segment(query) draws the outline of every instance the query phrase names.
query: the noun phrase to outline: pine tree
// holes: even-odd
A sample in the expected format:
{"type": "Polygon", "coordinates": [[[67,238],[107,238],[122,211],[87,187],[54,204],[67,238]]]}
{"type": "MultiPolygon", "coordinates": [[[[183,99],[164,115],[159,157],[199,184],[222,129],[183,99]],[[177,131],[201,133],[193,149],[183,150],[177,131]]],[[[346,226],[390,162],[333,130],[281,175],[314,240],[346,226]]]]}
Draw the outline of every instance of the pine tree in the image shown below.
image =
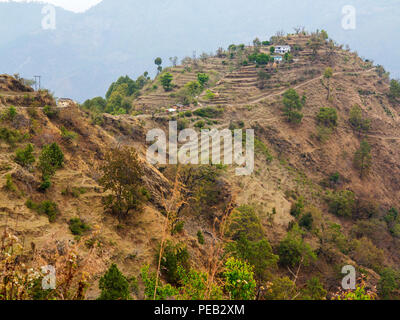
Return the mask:
{"type": "Polygon", "coordinates": [[[100,296],[98,300],[129,300],[129,283],[125,276],[121,272],[115,264],[112,264],[108,271],[104,275],[100,280],[99,287],[102,291],[100,296]]]}

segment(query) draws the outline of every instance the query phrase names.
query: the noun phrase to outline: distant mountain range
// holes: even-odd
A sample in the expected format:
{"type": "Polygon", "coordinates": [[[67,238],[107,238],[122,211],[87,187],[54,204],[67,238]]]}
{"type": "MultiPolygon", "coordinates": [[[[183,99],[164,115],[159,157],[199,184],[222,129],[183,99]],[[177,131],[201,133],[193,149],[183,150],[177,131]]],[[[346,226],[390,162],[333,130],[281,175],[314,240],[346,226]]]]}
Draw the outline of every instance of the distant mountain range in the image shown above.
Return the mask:
{"type": "Polygon", "coordinates": [[[333,39],[340,43],[348,44],[362,56],[372,57],[376,63],[382,64],[395,78],[400,76],[399,44],[398,39],[400,7],[397,0],[351,0],[357,11],[357,26],[355,30],[347,31],[341,28],[342,6],[349,4],[349,0],[329,1],[323,0],[250,0],[245,2],[241,0],[206,0],[200,1],[178,0],[106,0],[82,14],[77,14],[57,8],[56,30],[41,30],[43,4],[0,3],[0,73],[17,73],[26,78],[41,75],[43,85],[53,91],[57,97],[70,97],[79,101],[104,94],[111,82],[121,75],[136,77],[146,71],[155,74],[154,58],[158,56],[163,57],[164,67],[169,65],[169,57],[176,56],[180,57],[214,51],[221,46],[226,47],[232,43],[250,43],[256,36],[265,41],[279,29],[290,33],[296,25],[304,25],[308,30],[325,29],[333,39]]]}

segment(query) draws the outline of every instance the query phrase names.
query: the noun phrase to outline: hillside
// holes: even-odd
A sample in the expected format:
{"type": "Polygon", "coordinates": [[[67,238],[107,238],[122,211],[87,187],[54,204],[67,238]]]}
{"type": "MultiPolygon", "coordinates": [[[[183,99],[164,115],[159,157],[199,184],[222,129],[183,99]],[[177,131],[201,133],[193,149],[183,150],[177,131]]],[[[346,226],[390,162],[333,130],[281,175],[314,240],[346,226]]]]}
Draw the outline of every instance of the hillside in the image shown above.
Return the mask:
{"type": "MultiPolygon", "coordinates": [[[[146,293],[141,268],[148,263],[153,271],[157,270],[157,254],[160,244],[167,240],[186,250],[170,249],[188,253],[185,262],[194,270],[206,273],[208,281],[223,286],[222,272],[226,257],[223,252],[254,265],[258,296],[265,299],[310,299],[334,298],[343,277],[340,272],[345,265],[355,265],[358,273],[366,276],[366,289],[378,293],[380,298],[395,297],[396,289],[389,293],[380,289],[382,271],[397,272],[400,266],[399,237],[400,155],[397,151],[400,140],[400,106],[387,74],[382,68],[326,38],[323,33],[300,33],[272,38],[270,42],[230,46],[228,50],[220,49],[217,54],[185,59],[184,64],[164,69],[154,80],[145,77],[130,95],[123,96],[132,80],[123,79],[113,84],[106,99],[96,98],[79,106],[73,102],[57,107],[55,101],[35,99],[25,95],[41,95],[23,86],[2,86],[0,137],[1,144],[0,173],[4,186],[0,191],[0,228],[16,235],[23,244],[21,258],[37,267],[44,261],[48,264],[55,263],[73,251],[77,257],[77,275],[85,274],[88,287],[86,298],[95,300],[99,295],[98,281],[111,264],[115,262],[123,273],[138,280],[138,286],[131,296],[142,300],[146,293]],[[155,128],[168,129],[169,120],[177,120],[179,128],[255,129],[255,172],[247,177],[236,176],[232,166],[196,166],[150,165],[146,160],[146,132],[155,128]],[[137,149],[143,174],[139,184],[147,191],[143,208],[132,213],[129,219],[121,220],[105,212],[102,201],[111,193],[101,186],[102,169],[110,149],[125,147],[137,149]],[[51,177],[51,184],[45,188],[39,163],[45,148],[56,141],[64,156],[63,163],[51,177]],[[300,121],[288,122],[288,117],[299,114],[283,114],[284,100],[290,88],[296,91],[302,108],[300,121]],[[15,161],[16,150],[26,147],[29,142],[33,145],[36,162],[25,166],[15,161]],[[292,50],[281,63],[263,61],[271,52],[271,46],[291,45],[292,50]],[[70,232],[71,220],[77,218],[91,228],[75,236],[70,232]],[[362,171],[354,160],[360,146],[370,146],[362,171]],[[39,210],[44,201],[50,201],[57,206],[55,218],[49,219],[53,210],[39,210]],[[312,284],[316,277],[323,288],[319,295],[311,295],[312,284]],[[172,75],[172,84],[165,89],[162,80],[166,74],[172,75]],[[209,75],[203,87],[198,85],[199,73],[209,75]],[[169,108],[183,108],[169,114],[169,108]],[[108,107],[114,114],[104,113],[108,107]]],[[[161,281],[177,287],[171,265],[161,265],[161,281]]],[[[222,298],[230,298],[225,288],[222,298]]],[[[8,77],[8,83],[19,82],[8,77]]]]}

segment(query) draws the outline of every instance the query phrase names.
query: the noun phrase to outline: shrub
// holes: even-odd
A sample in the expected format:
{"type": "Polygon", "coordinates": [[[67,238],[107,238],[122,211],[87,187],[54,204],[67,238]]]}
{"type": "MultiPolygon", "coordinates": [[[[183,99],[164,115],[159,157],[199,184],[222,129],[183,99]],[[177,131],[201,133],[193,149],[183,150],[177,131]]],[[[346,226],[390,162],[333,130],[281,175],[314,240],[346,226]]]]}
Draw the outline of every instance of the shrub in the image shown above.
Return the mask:
{"type": "Polygon", "coordinates": [[[337,110],[334,108],[324,107],[326,108],[321,108],[317,116],[317,119],[318,123],[323,125],[326,127],[336,127],[338,119],[337,110]]]}
{"type": "Polygon", "coordinates": [[[356,104],[357,105],[354,105],[350,112],[350,116],[349,121],[354,130],[358,131],[359,136],[362,132],[367,132],[370,130],[371,124],[371,120],[364,118],[363,119],[362,110],[360,106],[356,104]]]}
{"type": "Polygon", "coordinates": [[[200,229],[197,233],[198,243],[202,245],[204,245],[205,241],[204,236],[201,230],[200,229]]]}
{"type": "Polygon", "coordinates": [[[23,142],[29,138],[29,134],[23,134],[18,130],[9,129],[4,127],[3,127],[1,128],[0,129],[0,140],[2,140],[9,144],[9,145],[13,147],[17,143],[23,142]]]}
{"type": "Polygon", "coordinates": [[[329,212],[342,217],[351,217],[354,209],[355,200],[355,196],[353,192],[351,191],[346,190],[342,190],[342,191],[331,193],[327,198],[329,208],[329,212]]]}
{"type": "Polygon", "coordinates": [[[9,174],[7,174],[6,177],[5,189],[11,192],[16,192],[17,190],[17,189],[14,183],[11,175],[9,174]]]}
{"type": "Polygon", "coordinates": [[[378,293],[381,298],[381,299],[388,300],[394,300],[399,298],[400,292],[400,275],[399,271],[397,271],[391,268],[385,268],[381,273],[380,275],[381,277],[378,284],[378,293]]]}
{"type": "Polygon", "coordinates": [[[177,295],[178,293],[177,289],[173,287],[169,284],[163,285],[159,282],[156,290],[156,282],[157,282],[155,273],[150,273],[148,264],[141,269],[141,275],[144,285],[145,289],[144,290],[144,294],[147,300],[154,300],[152,299],[159,300],[165,300],[173,297],[177,295]],[[155,297],[154,296],[155,291],[156,293],[155,297]]]}
{"type": "Polygon", "coordinates": [[[171,91],[173,86],[172,82],[173,78],[172,74],[168,72],[167,72],[163,74],[160,79],[162,85],[165,91],[171,91]]]}
{"type": "Polygon", "coordinates": [[[130,288],[129,282],[125,276],[121,272],[115,264],[112,264],[107,272],[100,279],[99,284],[99,288],[101,291],[100,298],[99,296],[98,300],[129,300],[130,296],[129,291],[129,286],[130,288]]]}
{"type": "Polygon", "coordinates": [[[17,115],[18,113],[15,107],[14,106],[10,106],[5,112],[3,116],[1,117],[5,120],[13,121],[17,115]]]}
{"type": "Polygon", "coordinates": [[[352,245],[351,257],[359,264],[369,268],[373,269],[378,273],[382,267],[384,260],[384,252],[382,249],[378,249],[369,238],[364,237],[358,240],[357,239],[353,240],[352,245]]]}
{"type": "Polygon", "coordinates": [[[178,300],[221,300],[223,295],[222,288],[215,284],[209,283],[209,278],[207,273],[197,271],[192,269],[188,271],[181,267],[178,267],[178,270],[180,281],[179,295],[178,300]]]}
{"type": "Polygon", "coordinates": [[[81,219],[77,218],[72,218],[69,223],[69,227],[73,235],[81,236],[85,232],[90,230],[90,226],[83,222],[81,219]]]}
{"type": "Polygon", "coordinates": [[[400,81],[398,80],[393,79],[390,83],[390,96],[394,98],[399,98],[400,96],[400,81]]]}
{"type": "Polygon", "coordinates": [[[224,279],[225,277],[225,289],[229,294],[232,300],[252,300],[255,296],[256,282],[254,279],[254,274],[253,269],[250,265],[245,262],[238,260],[234,258],[229,258],[225,264],[224,279]]]}
{"type": "Polygon", "coordinates": [[[57,143],[52,143],[52,144],[44,146],[41,152],[39,159],[39,167],[42,173],[43,179],[49,178],[54,175],[55,171],[63,166],[64,159],[64,155],[57,143]]]}
{"type": "MultiPolygon", "coordinates": [[[[161,265],[162,271],[166,278],[169,283],[173,284],[177,284],[179,281],[178,267],[180,266],[185,269],[189,269],[189,254],[186,245],[182,243],[173,244],[171,241],[168,241],[164,248],[162,257],[161,261],[161,265]]],[[[157,263],[159,259],[159,253],[156,256],[157,263]]]]}
{"type": "Polygon", "coordinates": [[[303,213],[304,209],[304,201],[303,197],[300,197],[297,202],[293,203],[291,207],[290,213],[293,217],[298,218],[303,213]]]}
{"type": "Polygon", "coordinates": [[[184,221],[179,221],[175,223],[172,229],[171,234],[174,235],[178,233],[182,233],[182,232],[184,228],[184,223],[185,225],[184,221]]]}
{"type": "Polygon", "coordinates": [[[307,283],[306,288],[302,290],[302,299],[307,300],[324,300],[326,299],[327,291],[325,290],[318,277],[314,277],[307,281],[307,283]]]}
{"type": "Polygon", "coordinates": [[[63,126],[62,126],[60,130],[61,130],[61,136],[63,140],[67,142],[71,142],[71,141],[76,139],[77,138],[77,134],[75,132],[69,131],[63,126]]]}
{"type": "Polygon", "coordinates": [[[50,222],[54,222],[56,219],[57,215],[59,212],[57,204],[53,202],[47,200],[40,203],[36,203],[29,199],[28,201],[27,199],[26,205],[29,209],[34,210],[38,213],[40,214],[44,214],[48,216],[50,222]]]}
{"type": "Polygon", "coordinates": [[[39,187],[39,191],[44,192],[50,188],[52,184],[49,178],[48,177],[44,177],[42,182],[41,183],[39,187]]]}
{"type": "Polygon", "coordinates": [[[32,144],[28,144],[25,149],[19,149],[16,151],[15,162],[16,162],[22,166],[25,167],[27,167],[31,165],[35,162],[35,158],[33,154],[34,148],[32,144]]]}
{"type": "Polygon", "coordinates": [[[299,222],[299,226],[304,228],[309,231],[313,230],[312,229],[313,223],[313,217],[311,213],[306,213],[300,218],[299,222]]]}
{"type": "Polygon", "coordinates": [[[304,105],[304,101],[301,100],[297,92],[293,89],[289,89],[284,93],[283,97],[283,101],[284,107],[283,111],[285,116],[287,117],[287,121],[293,123],[299,123],[302,121],[303,115],[300,111],[301,111],[304,105]]]}
{"type": "Polygon", "coordinates": [[[286,300],[291,300],[295,298],[298,293],[297,292],[296,284],[291,280],[287,277],[283,277],[285,278],[277,278],[270,282],[267,289],[265,294],[264,295],[264,299],[269,300],[277,300],[281,301],[286,300]]]}
{"type": "Polygon", "coordinates": [[[205,127],[206,124],[204,120],[201,120],[197,122],[194,124],[194,127],[201,129],[205,127]]]}
{"type": "Polygon", "coordinates": [[[57,117],[59,112],[58,109],[56,109],[50,106],[46,105],[43,109],[43,112],[49,119],[53,119],[57,117]]]}
{"type": "Polygon", "coordinates": [[[202,87],[205,87],[209,81],[209,75],[205,73],[200,73],[197,75],[198,81],[202,87]]]}
{"type": "Polygon", "coordinates": [[[224,109],[220,108],[208,107],[204,107],[206,108],[201,108],[194,111],[193,114],[200,117],[207,118],[217,118],[222,116],[224,111],[224,109]]]}
{"type": "Polygon", "coordinates": [[[279,257],[273,253],[272,248],[268,240],[264,238],[258,241],[252,241],[245,237],[246,236],[241,236],[241,238],[235,241],[228,244],[226,250],[234,255],[238,259],[245,261],[254,267],[254,271],[255,275],[260,281],[265,280],[271,276],[271,271],[277,269],[277,264],[279,257]]]}
{"type": "Polygon", "coordinates": [[[257,240],[261,240],[264,236],[262,226],[259,217],[257,216],[253,207],[248,205],[243,205],[233,211],[229,219],[228,224],[226,235],[233,240],[239,240],[240,238],[244,238],[253,241],[257,240]]]}
{"type": "Polygon", "coordinates": [[[288,234],[284,240],[280,244],[278,250],[279,257],[279,261],[281,265],[286,266],[293,267],[300,264],[309,265],[312,261],[316,260],[316,256],[310,246],[304,242],[298,230],[297,231],[295,226],[288,234]]]}

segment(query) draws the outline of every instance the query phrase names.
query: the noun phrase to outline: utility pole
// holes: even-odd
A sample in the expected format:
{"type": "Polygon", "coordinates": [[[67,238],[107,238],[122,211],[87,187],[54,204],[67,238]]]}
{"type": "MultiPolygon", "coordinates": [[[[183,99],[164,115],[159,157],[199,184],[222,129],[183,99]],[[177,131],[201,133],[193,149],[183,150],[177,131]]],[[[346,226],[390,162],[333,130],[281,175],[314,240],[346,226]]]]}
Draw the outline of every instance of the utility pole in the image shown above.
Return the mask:
{"type": "Polygon", "coordinates": [[[34,76],[35,80],[35,91],[41,90],[41,76],[34,76]]]}

